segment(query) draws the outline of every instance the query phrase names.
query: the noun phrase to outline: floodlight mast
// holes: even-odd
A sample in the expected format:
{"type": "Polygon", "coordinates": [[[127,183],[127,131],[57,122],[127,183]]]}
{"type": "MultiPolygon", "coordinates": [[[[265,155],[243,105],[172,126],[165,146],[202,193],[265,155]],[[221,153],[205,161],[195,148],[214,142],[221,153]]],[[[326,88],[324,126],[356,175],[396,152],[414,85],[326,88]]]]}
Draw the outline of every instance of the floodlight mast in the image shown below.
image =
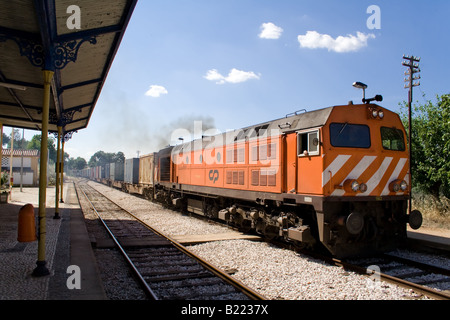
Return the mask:
{"type": "Polygon", "coordinates": [[[409,68],[404,74],[409,77],[405,78],[406,83],[404,87],[409,89],[408,96],[408,132],[409,154],[409,175],[410,193],[408,207],[409,214],[411,214],[412,196],[412,145],[411,141],[412,129],[412,118],[411,114],[413,95],[413,87],[421,85],[419,81],[421,75],[414,76],[414,74],[420,72],[419,64],[420,60],[420,57],[411,56],[403,55],[404,62],[403,60],[402,65],[409,68]]]}
{"type": "Polygon", "coordinates": [[[383,97],[380,95],[376,95],[375,97],[366,99],[365,96],[365,90],[368,86],[365,84],[361,82],[354,82],[353,85],[353,87],[364,90],[363,91],[363,97],[362,102],[365,104],[371,104],[369,103],[373,101],[377,101],[379,102],[383,100],[383,97]]]}
{"type": "Polygon", "coordinates": [[[365,84],[361,82],[354,82],[353,85],[353,87],[360,89],[364,90],[363,91],[363,98],[362,100],[364,104],[365,102],[365,90],[368,86],[365,84]]]}

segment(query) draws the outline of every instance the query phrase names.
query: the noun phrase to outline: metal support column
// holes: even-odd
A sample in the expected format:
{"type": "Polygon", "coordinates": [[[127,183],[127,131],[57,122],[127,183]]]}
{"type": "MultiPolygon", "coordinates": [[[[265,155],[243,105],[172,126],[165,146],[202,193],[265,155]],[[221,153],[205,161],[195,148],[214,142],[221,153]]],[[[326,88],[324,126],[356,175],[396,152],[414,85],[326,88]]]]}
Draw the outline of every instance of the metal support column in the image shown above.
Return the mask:
{"type": "Polygon", "coordinates": [[[12,196],[13,178],[13,162],[14,144],[14,127],[12,127],[12,130],[10,144],[10,158],[9,163],[10,167],[9,186],[10,191],[9,198],[10,196],[10,201],[12,201],[12,196]]]}
{"type": "Polygon", "coordinates": [[[51,82],[54,72],[47,70],[43,70],[44,86],[42,113],[42,130],[41,139],[40,162],[39,191],[39,222],[38,255],[37,266],[34,270],[32,276],[45,276],[51,274],[46,266],[45,256],[46,254],[45,240],[46,236],[46,193],[47,171],[48,149],[48,128],[49,114],[50,94],[51,82]]]}
{"type": "Polygon", "coordinates": [[[0,121],[0,173],[1,171],[1,165],[3,156],[2,151],[3,153],[3,125],[0,121]]]}
{"type": "Polygon", "coordinates": [[[62,127],[58,125],[57,144],[57,157],[55,166],[56,168],[56,180],[55,193],[56,191],[55,200],[55,213],[53,219],[60,219],[59,210],[59,194],[60,190],[59,186],[60,176],[60,162],[61,158],[60,153],[61,153],[60,146],[62,127]]]}
{"type": "Polygon", "coordinates": [[[60,196],[61,194],[60,201],[62,203],[64,203],[63,198],[63,191],[64,173],[64,151],[65,139],[65,135],[63,135],[61,139],[62,147],[61,158],[61,168],[60,166],[61,172],[61,185],[60,196]]]}

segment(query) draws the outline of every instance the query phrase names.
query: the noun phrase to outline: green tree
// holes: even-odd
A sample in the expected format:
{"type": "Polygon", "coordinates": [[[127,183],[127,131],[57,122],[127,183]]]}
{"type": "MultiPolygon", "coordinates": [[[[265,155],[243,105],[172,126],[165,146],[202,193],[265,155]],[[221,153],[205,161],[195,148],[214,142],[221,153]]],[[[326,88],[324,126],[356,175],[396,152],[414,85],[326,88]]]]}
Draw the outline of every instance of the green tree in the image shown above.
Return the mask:
{"type": "Polygon", "coordinates": [[[3,131],[2,137],[3,137],[2,141],[3,145],[8,145],[10,141],[10,136],[9,136],[4,132],[3,131]]]}
{"type": "Polygon", "coordinates": [[[112,158],[112,162],[117,163],[124,163],[125,161],[125,156],[123,152],[120,151],[115,154],[114,155],[112,158]]]}
{"type": "MultiPolygon", "coordinates": [[[[49,156],[49,160],[50,160],[54,163],[56,163],[56,155],[57,153],[55,145],[55,139],[49,135],[47,145],[48,143],[49,156]]],[[[40,151],[41,141],[41,136],[42,135],[38,134],[33,136],[31,140],[28,144],[27,149],[35,149],[40,151]]]]}
{"type": "Polygon", "coordinates": [[[102,166],[109,163],[118,162],[125,162],[125,157],[123,153],[124,152],[110,153],[106,153],[102,151],[97,151],[90,159],[88,163],[89,167],[102,166]]]}
{"type": "MultiPolygon", "coordinates": [[[[29,142],[25,139],[22,139],[22,130],[20,129],[14,129],[14,149],[27,149],[27,146],[29,142]]],[[[7,144],[6,148],[10,149],[11,147],[11,134],[7,135],[4,131],[3,134],[3,145],[7,144]]]]}
{"type": "Polygon", "coordinates": [[[84,169],[87,165],[87,163],[85,159],[80,157],[75,158],[77,159],[71,158],[69,158],[67,162],[67,168],[73,170],[80,170],[84,169]]]}
{"type": "MultiPolygon", "coordinates": [[[[412,152],[412,159],[411,163],[413,178],[413,186],[418,186],[423,190],[430,193],[438,200],[441,191],[447,198],[450,197],[450,94],[446,94],[441,96],[437,96],[437,101],[434,103],[430,101],[422,105],[414,105],[412,112],[412,134],[411,138],[412,152]]],[[[408,133],[408,111],[407,106],[402,111],[402,117],[405,127],[408,133]]]]}

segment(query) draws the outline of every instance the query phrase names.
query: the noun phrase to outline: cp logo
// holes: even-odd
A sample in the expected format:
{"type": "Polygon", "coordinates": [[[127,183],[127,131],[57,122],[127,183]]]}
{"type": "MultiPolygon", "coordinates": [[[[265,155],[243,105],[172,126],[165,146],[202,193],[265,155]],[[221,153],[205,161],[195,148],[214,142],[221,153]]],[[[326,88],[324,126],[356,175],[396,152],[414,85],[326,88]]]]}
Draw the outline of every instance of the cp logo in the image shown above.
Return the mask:
{"type": "Polygon", "coordinates": [[[214,182],[212,183],[214,183],[218,180],[219,176],[219,174],[218,170],[210,170],[209,173],[209,180],[214,182]]]}

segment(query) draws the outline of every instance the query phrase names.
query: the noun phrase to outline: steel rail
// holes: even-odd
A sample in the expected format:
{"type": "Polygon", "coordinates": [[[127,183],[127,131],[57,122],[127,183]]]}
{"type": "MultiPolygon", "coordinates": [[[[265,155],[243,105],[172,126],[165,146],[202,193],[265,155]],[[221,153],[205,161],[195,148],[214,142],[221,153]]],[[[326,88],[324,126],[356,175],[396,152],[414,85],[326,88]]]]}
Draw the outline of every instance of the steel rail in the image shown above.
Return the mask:
{"type": "MultiPolygon", "coordinates": [[[[408,281],[380,272],[353,264],[334,258],[326,257],[309,251],[304,253],[329,262],[329,263],[337,265],[349,270],[365,275],[377,275],[383,280],[390,283],[395,284],[408,289],[412,289],[417,292],[421,293],[431,298],[441,300],[450,300],[450,294],[443,291],[439,291],[429,287],[408,281]]],[[[145,223],[145,222],[109,198],[101,192],[90,186],[92,188],[105,197],[110,201],[133,217],[143,225],[153,232],[165,238],[181,251],[197,260],[206,268],[213,273],[238,289],[250,298],[254,300],[263,300],[268,299],[263,296],[246,287],[245,285],[223,272],[215,266],[199,257],[177,241],[145,223]]],[[[396,259],[398,257],[392,257],[396,259]]]]}
{"type": "Polygon", "coordinates": [[[198,261],[201,265],[214,274],[243,293],[248,297],[253,300],[267,300],[267,298],[253,290],[249,288],[239,281],[233,278],[229,275],[221,270],[216,266],[205,260],[189,250],[184,246],[174,239],[151,226],[146,223],[138,217],[121,206],[114,201],[110,199],[105,195],[99,191],[94,188],[96,191],[106,198],[111,202],[134,218],[143,225],[151,231],[160,236],[164,238],[170,242],[178,249],[187,255],[198,261]]]}
{"type": "Polygon", "coordinates": [[[429,272],[434,273],[445,275],[450,277],[450,269],[442,268],[444,267],[439,267],[429,264],[421,262],[398,256],[387,253],[383,255],[388,259],[395,261],[413,266],[424,270],[428,270],[429,272]]]}
{"type": "Polygon", "coordinates": [[[154,300],[158,300],[157,296],[150,287],[136,267],[128,255],[118,241],[106,223],[101,217],[94,205],[88,197],[85,192],[81,187],[80,190],[84,195],[86,199],[90,204],[92,208],[100,220],[112,239],[117,247],[124,257],[138,279],[146,294],[148,298],[154,300]]]}
{"type": "Polygon", "coordinates": [[[169,236],[164,234],[160,231],[149,225],[142,220],[138,217],[121,206],[101,192],[92,187],[88,185],[89,187],[93,189],[107,199],[116,206],[131,216],[149,230],[169,241],[172,245],[185,254],[190,257],[196,260],[201,265],[209,271],[244,294],[248,297],[253,300],[267,300],[267,298],[244,285],[244,284],[222,271],[217,267],[210,263],[205,260],[189,250],[184,246],[169,236]]]}
{"type": "Polygon", "coordinates": [[[387,274],[363,267],[334,258],[331,258],[329,261],[344,268],[361,274],[368,275],[377,275],[383,280],[390,283],[395,284],[408,289],[412,289],[429,297],[434,299],[441,300],[450,300],[450,294],[445,292],[436,290],[432,288],[401,279],[387,274]]]}

